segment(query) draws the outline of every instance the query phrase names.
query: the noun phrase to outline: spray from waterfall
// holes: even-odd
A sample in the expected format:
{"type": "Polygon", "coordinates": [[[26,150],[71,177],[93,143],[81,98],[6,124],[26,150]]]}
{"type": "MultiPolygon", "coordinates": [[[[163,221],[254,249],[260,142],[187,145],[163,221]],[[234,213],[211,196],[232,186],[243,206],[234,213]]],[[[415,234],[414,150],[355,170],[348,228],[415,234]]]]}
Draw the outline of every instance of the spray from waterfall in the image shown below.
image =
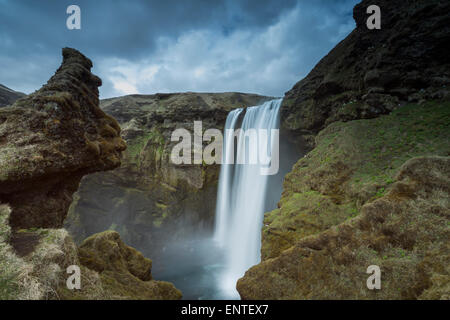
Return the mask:
{"type": "Polygon", "coordinates": [[[263,169],[268,165],[262,161],[255,163],[246,162],[241,165],[236,159],[249,159],[256,157],[260,160],[264,152],[257,152],[262,148],[267,151],[269,158],[274,152],[278,152],[278,144],[274,142],[274,137],[278,137],[279,121],[279,110],[283,99],[278,99],[266,102],[261,105],[244,109],[237,109],[230,112],[226,120],[223,146],[222,163],[219,180],[218,195],[216,213],[215,240],[224,251],[225,268],[220,280],[219,286],[229,297],[238,298],[239,296],[235,288],[237,280],[244,275],[246,270],[260,261],[261,230],[264,213],[267,209],[268,183],[271,176],[262,174],[263,169]],[[262,139],[258,134],[258,148],[249,147],[249,142],[250,135],[245,134],[252,131],[257,131],[261,130],[269,133],[269,139],[262,139]],[[233,132],[238,132],[234,136],[233,132]]]}

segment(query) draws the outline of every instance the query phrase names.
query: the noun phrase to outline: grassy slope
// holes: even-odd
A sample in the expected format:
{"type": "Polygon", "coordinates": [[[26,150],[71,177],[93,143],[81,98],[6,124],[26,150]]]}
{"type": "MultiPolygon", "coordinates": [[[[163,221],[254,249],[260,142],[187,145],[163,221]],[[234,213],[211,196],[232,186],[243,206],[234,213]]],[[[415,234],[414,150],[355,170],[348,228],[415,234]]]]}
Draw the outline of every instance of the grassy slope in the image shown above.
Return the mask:
{"type": "Polygon", "coordinates": [[[358,214],[362,205],[384,195],[388,191],[399,168],[408,159],[419,156],[433,155],[450,156],[450,103],[430,102],[422,105],[407,105],[396,110],[392,113],[375,119],[333,123],[321,132],[316,139],[316,147],[308,155],[297,162],[292,171],[285,178],[283,194],[278,209],[266,214],[264,222],[262,252],[263,259],[274,257],[303,237],[320,232],[358,214]]]}

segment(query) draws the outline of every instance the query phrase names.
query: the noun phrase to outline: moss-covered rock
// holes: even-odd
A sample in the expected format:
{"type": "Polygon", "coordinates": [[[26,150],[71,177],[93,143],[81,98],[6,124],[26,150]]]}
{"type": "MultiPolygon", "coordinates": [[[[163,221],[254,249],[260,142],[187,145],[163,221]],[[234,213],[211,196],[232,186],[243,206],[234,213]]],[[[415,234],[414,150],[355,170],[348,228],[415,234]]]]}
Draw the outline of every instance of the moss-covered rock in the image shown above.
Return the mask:
{"type": "Polygon", "coordinates": [[[411,157],[430,155],[446,156],[450,154],[450,102],[434,101],[419,105],[411,104],[395,110],[393,113],[375,119],[333,123],[318,134],[313,150],[297,162],[293,169],[285,178],[283,191],[278,209],[266,214],[262,234],[262,259],[273,258],[303,237],[323,231],[358,214],[364,204],[382,196],[389,191],[401,165],[411,157]]]}
{"type": "Polygon", "coordinates": [[[76,190],[81,178],[88,173],[116,168],[121,164],[120,153],[127,147],[120,136],[120,128],[116,120],[104,113],[99,107],[98,88],[101,84],[101,80],[90,72],[92,62],[75,49],[63,48],[63,63],[45,86],[32,94],[18,100],[12,106],[0,108],[0,201],[7,203],[12,207],[11,226],[15,229],[36,227],[55,228],[61,227],[72,199],[72,195],[76,190]]]}
{"type": "Polygon", "coordinates": [[[113,299],[179,299],[182,297],[181,292],[174,287],[171,283],[152,280],[151,271],[152,260],[146,258],[138,251],[124,244],[120,238],[119,233],[112,231],[106,231],[92,236],[83,241],[79,249],[79,255],[81,264],[87,268],[98,272],[103,290],[113,299]]]}
{"type": "MultiPolygon", "coordinates": [[[[243,299],[449,299],[450,269],[449,225],[450,157],[418,157],[407,161],[400,169],[389,191],[382,197],[366,204],[362,207],[359,215],[326,230],[303,238],[274,258],[268,259],[247,271],[244,277],[238,281],[237,288],[243,299]],[[381,269],[381,290],[369,290],[366,286],[367,275],[366,271],[369,265],[378,265],[381,269]]],[[[325,213],[333,216],[333,211],[325,213]]]]}
{"type": "Polygon", "coordinates": [[[105,232],[94,235],[84,240],[80,247],[79,252],[80,259],[82,264],[91,269],[100,272],[107,270],[115,272],[126,273],[130,273],[136,277],[144,281],[151,280],[151,268],[152,264],[151,260],[144,257],[141,253],[134,249],[125,245],[121,240],[119,234],[114,231],[105,231],[105,232]]]}
{"type": "Polygon", "coordinates": [[[89,237],[79,249],[65,229],[45,229],[35,228],[12,231],[8,222],[11,211],[8,206],[0,204],[0,300],[44,300],[79,299],[83,300],[102,299],[181,299],[181,293],[170,283],[151,280],[151,261],[143,256],[140,252],[124,244],[116,232],[106,232],[89,237]],[[73,265],[79,266],[81,270],[81,289],[68,290],[66,283],[68,276],[66,268],[73,265]]]}

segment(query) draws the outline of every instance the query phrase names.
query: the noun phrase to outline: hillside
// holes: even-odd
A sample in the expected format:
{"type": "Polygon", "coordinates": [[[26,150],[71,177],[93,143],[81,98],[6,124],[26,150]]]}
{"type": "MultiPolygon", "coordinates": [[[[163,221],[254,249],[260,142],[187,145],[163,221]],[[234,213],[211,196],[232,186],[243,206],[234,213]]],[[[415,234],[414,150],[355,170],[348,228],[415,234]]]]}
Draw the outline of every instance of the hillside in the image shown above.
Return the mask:
{"type": "Polygon", "coordinates": [[[0,85],[0,107],[5,107],[5,106],[13,104],[16,100],[25,96],[26,95],[20,92],[17,92],[1,84],[0,85]]]}

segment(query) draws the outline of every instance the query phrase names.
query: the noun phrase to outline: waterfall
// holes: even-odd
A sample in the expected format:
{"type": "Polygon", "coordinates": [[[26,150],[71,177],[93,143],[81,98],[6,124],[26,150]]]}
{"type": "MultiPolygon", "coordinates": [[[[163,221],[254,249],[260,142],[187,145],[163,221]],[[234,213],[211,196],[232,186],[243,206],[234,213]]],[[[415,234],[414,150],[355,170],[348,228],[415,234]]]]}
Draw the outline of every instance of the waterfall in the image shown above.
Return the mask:
{"type": "Polygon", "coordinates": [[[261,230],[264,213],[267,209],[267,187],[270,175],[262,175],[262,168],[267,168],[267,162],[262,161],[262,157],[271,155],[278,146],[273,139],[278,138],[279,118],[279,110],[283,99],[279,99],[266,102],[259,106],[237,109],[230,112],[226,121],[222,157],[222,162],[219,180],[216,214],[215,239],[219,246],[223,248],[225,265],[224,272],[220,280],[219,286],[231,298],[238,298],[239,296],[235,288],[237,280],[242,277],[247,269],[260,261],[261,230]],[[261,135],[257,136],[258,141],[256,150],[250,141],[252,129],[258,133],[264,131],[268,133],[267,139],[263,140],[261,135]],[[248,160],[256,158],[260,161],[254,163],[248,160]],[[240,159],[245,159],[246,163],[240,164],[240,159]],[[235,134],[237,139],[237,145],[235,145],[235,134]]]}

